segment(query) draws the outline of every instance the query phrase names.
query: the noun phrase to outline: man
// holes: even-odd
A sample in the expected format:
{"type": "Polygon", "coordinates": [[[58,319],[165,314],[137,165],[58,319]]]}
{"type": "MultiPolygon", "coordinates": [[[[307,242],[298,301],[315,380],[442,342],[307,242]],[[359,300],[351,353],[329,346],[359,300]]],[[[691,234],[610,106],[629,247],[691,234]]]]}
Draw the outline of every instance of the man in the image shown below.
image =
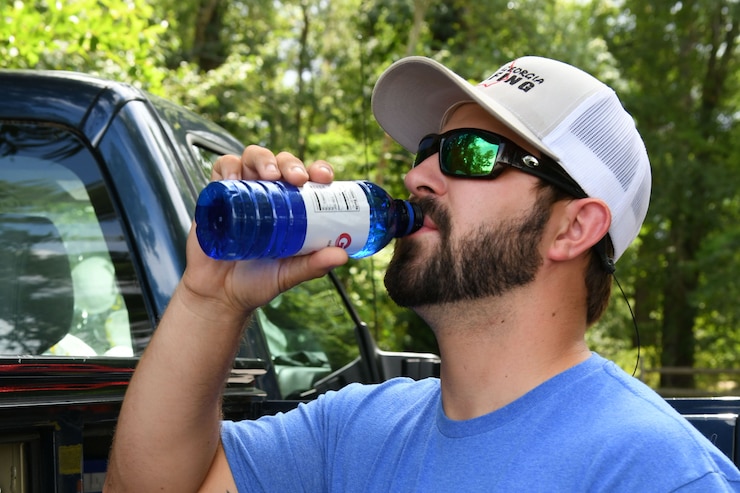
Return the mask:
{"type": "MultiPolygon", "coordinates": [[[[218,262],[204,257],[191,233],[188,248],[188,267],[166,313],[133,378],[125,400],[110,463],[107,485],[110,491],[252,491],[740,491],[740,474],[734,465],[652,391],[586,347],[584,332],[601,314],[608,301],[613,265],[637,235],[646,213],[650,191],[650,171],[646,151],[632,121],[611,89],[574,67],[548,59],[527,56],[509,63],[475,87],[431,59],[412,57],[396,63],[381,76],[374,91],[373,108],[380,125],[401,144],[418,155],[404,182],[425,213],[424,227],[398,243],[385,281],[393,300],[418,312],[436,333],[442,358],[441,379],[396,379],[377,386],[353,385],[286,414],[243,423],[220,423],[219,397],[246,318],[252,311],[291,286],[322,274],[348,260],[343,250],[331,247],[310,255],[276,261],[218,262]]],[[[292,155],[251,146],[240,157],[223,157],[214,166],[214,179],[283,179],[296,184],[331,181],[332,167],[321,161],[306,168],[292,155]]]]}

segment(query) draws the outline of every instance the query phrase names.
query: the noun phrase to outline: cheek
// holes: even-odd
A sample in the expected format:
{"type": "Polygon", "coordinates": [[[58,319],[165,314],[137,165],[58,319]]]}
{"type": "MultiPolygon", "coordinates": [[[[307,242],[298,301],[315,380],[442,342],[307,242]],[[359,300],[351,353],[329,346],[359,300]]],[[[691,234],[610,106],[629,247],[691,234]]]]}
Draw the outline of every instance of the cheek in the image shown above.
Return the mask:
{"type": "Polygon", "coordinates": [[[447,224],[443,225],[438,225],[443,235],[449,241],[453,242],[457,238],[467,236],[472,232],[480,229],[481,226],[494,223],[496,215],[488,207],[488,203],[484,200],[476,200],[471,197],[466,197],[466,200],[458,200],[450,202],[448,210],[447,224]]]}
{"type": "Polygon", "coordinates": [[[509,217],[513,210],[510,200],[502,196],[495,187],[485,186],[490,184],[478,182],[476,187],[462,187],[454,193],[448,193],[448,208],[452,233],[456,235],[479,229],[481,225],[487,225],[494,224],[502,218],[509,217]]]}
{"type": "Polygon", "coordinates": [[[458,179],[448,186],[448,200],[450,212],[455,219],[455,224],[462,223],[478,224],[482,222],[490,223],[491,220],[499,220],[503,218],[520,216],[536,206],[536,191],[537,179],[527,174],[514,170],[507,170],[494,180],[472,180],[458,179]]]}

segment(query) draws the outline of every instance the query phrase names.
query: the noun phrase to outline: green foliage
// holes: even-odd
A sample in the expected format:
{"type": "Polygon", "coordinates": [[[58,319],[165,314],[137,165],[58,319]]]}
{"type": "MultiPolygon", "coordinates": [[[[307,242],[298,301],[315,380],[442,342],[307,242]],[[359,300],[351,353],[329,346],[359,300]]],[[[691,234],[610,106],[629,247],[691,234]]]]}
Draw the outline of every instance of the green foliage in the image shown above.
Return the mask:
{"type": "MultiPolygon", "coordinates": [[[[740,103],[740,72],[737,42],[740,20],[740,3],[729,0],[624,0],[617,2],[570,0],[494,0],[483,2],[428,0],[194,0],[189,2],[132,0],[14,1],[2,7],[0,22],[0,65],[4,67],[71,69],[131,82],[175,100],[225,126],[243,141],[292,152],[307,161],[323,158],[334,165],[339,179],[371,179],[399,197],[407,194],[402,180],[412,158],[409,153],[386,137],[370,115],[370,98],[374,82],[388,64],[410,53],[435,57],[472,81],[481,80],[510,59],[526,54],[554,57],[586,69],[615,88],[636,121],[652,158],[654,185],[651,207],[639,240],[619,262],[617,273],[640,326],[642,367],[638,374],[658,386],[656,368],[662,365],[733,366],[740,343],[740,287],[739,220],[740,139],[736,122],[740,103]]],[[[382,280],[390,249],[370,259],[355,261],[337,270],[361,314],[384,348],[435,350],[434,338],[414,314],[397,308],[386,296],[382,280]]],[[[636,339],[628,306],[615,288],[611,307],[589,333],[591,346],[631,371],[636,357],[636,339]]],[[[719,384],[702,376],[695,384],[716,389],[719,384]]]]}
{"type": "MultiPolygon", "coordinates": [[[[652,294],[638,298],[638,312],[655,314],[663,366],[718,365],[724,358],[706,358],[718,348],[707,344],[734,332],[737,267],[732,251],[737,244],[736,221],[738,210],[736,184],[739,177],[736,116],[738,100],[738,61],[737,39],[740,20],[737,2],[705,1],[683,3],[655,1],[626,1],[621,9],[601,10],[598,23],[629,87],[624,99],[644,136],[653,166],[653,196],[639,258],[632,265],[633,273],[640,273],[641,289],[652,294]]],[[[692,386],[687,378],[665,378],[663,384],[674,386],[692,386]]]]}
{"type": "Polygon", "coordinates": [[[0,21],[0,67],[9,68],[76,70],[95,74],[108,78],[131,82],[156,92],[167,74],[162,64],[163,58],[159,41],[161,35],[167,28],[167,22],[157,22],[153,7],[145,0],[81,0],[51,1],[43,0],[29,1],[15,0],[3,5],[0,21]]]}

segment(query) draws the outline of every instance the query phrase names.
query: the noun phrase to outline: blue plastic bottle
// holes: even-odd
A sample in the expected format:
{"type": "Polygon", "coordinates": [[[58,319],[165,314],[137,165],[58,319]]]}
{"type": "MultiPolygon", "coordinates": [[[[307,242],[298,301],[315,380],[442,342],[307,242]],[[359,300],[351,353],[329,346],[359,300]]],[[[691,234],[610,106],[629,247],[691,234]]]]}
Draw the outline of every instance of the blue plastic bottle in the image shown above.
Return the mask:
{"type": "Polygon", "coordinates": [[[419,206],[406,200],[394,199],[378,185],[365,181],[337,182],[327,185],[310,182],[299,188],[284,182],[262,181],[229,180],[210,183],[200,194],[195,211],[196,233],[201,247],[206,254],[217,260],[240,260],[262,258],[280,258],[309,253],[328,246],[343,247],[353,259],[373,255],[387,245],[392,238],[411,234],[422,226],[423,215],[419,206]]]}

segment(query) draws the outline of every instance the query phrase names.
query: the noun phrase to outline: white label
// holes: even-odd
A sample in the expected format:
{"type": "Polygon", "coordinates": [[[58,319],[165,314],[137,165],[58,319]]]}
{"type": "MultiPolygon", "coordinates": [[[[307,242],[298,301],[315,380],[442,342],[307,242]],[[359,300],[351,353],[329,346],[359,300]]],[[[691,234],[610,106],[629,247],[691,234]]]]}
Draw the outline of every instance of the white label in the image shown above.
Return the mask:
{"type": "Polygon", "coordinates": [[[365,194],[360,185],[355,182],[334,182],[328,185],[309,182],[300,189],[306,206],[307,220],[307,229],[305,242],[298,254],[303,254],[312,252],[328,246],[337,246],[343,248],[351,255],[361,250],[367,243],[370,225],[370,212],[369,203],[365,194]]]}

